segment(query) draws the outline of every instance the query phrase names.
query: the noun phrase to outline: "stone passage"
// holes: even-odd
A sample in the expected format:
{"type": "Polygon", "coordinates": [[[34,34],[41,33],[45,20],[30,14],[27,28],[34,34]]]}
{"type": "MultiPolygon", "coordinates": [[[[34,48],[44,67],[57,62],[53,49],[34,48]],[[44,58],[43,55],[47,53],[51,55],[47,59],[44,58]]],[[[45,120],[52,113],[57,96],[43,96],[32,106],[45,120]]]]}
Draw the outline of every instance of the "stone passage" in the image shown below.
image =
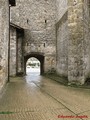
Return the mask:
{"type": "MultiPolygon", "coordinates": [[[[23,2],[20,2],[20,0],[17,0],[17,4],[16,8],[12,8],[11,11],[11,21],[16,24],[20,26],[24,29],[23,50],[23,55],[24,61],[21,62],[25,65],[22,66],[25,66],[26,57],[26,56],[31,54],[38,53],[43,54],[44,58],[44,66],[43,71],[47,73],[49,71],[52,69],[62,76],[66,76],[68,79],[69,84],[77,84],[81,85],[85,83],[86,79],[89,77],[90,69],[90,64],[89,66],[90,61],[90,57],[89,52],[90,45],[89,38],[90,38],[89,31],[90,33],[89,26],[89,21],[90,17],[89,12],[90,14],[89,4],[90,6],[89,0],[84,1],[76,0],[71,0],[73,1],[67,0],[63,0],[65,1],[59,0],[55,0],[51,1],[51,0],[47,1],[43,0],[44,1],[35,1],[37,0],[28,1],[24,0],[23,2]],[[16,11],[19,14],[15,14],[16,11]],[[17,18],[19,19],[14,19],[17,18]]],[[[24,68],[23,70],[25,70],[25,67],[24,68]]]]}
{"type": "MultiPolygon", "coordinates": [[[[0,96],[0,119],[3,120],[44,120],[48,120],[48,119],[52,120],[56,120],[60,119],[61,120],[65,120],[62,118],[58,118],[59,115],[68,116],[72,116],[76,117],[77,115],[80,116],[87,116],[85,119],[89,120],[90,118],[90,101],[88,101],[90,98],[90,94],[89,96],[90,90],[80,89],[70,87],[66,87],[61,85],[56,82],[46,78],[39,76],[35,76],[29,75],[31,76],[26,76],[26,78],[24,80],[22,77],[12,78],[10,83],[7,86],[2,96],[0,96]],[[67,96],[68,93],[68,98],[67,96]],[[73,102],[72,100],[73,98],[73,102]]],[[[82,119],[67,118],[66,120],[80,120],[82,119]]]]}
{"type": "Polygon", "coordinates": [[[71,84],[75,84],[80,85],[84,84],[88,77],[89,79],[90,77],[90,40],[89,42],[90,36],[90,28],[89,30],[90,22],[90,1],[88,0],[33,0],[17,0],[15,4],[15,0],[11,0],[3,2],[2,0],[1,0],[0,5],[1,5],[0,14],[1,19],[0,22],[0,52],[1,50],[0,57],[0,86],[3,86],[5,84],[9,77],[7,76],[13,76],[25,74],[25,67],[27,59],[31,57],[35,57],[40,60],[41,64],[41,74],[43,73],[47,73],[53,70],[58,74],[61,76],[64,76],[68,78],[68,83],[71,84]],[[9,25],[9,16],[10,18],[10,28],[9,25]],[[10,7],[13,6],[16,5],[15,7],[10,7]],[[10,14],[9,11],[9,7],[10,9],[10,14]]]}
{"type": "Polygon", "coordinates": [[[29,58],[33,57],[37,58],[40,62],[40,74],[42,75],[44,72],[44,62],[45,58],[43,54],[37,53],[31,53],[27,55],[24,57],[24,74],[26,74],[26,63],[29,58]]]}
{"type": "MultiPolygon", "coordinates": [[[[24,1],[17,0],[17,4],[16,7],[12,8],[11,9],[11,22],[18,26],[19,26],[24,29],[24,35],[22,48],[23,50],[23,55],[22,53],[23,58],[22,62],[23,66],[22,67],[26,66],[25,65],[25,62],[24,57],[26,60],[26,56],[30,55],[31,54],[36,54],[41,60],[42,58],[42,56],[41,57],[38,55],[42,55],[44,56],[44,66],[43,71],[46,72],[50,71],[52,68],[56,69],[56,36],[55,21],[56,17],[55,16],[56,8],[55,4],[56,4],[54,0],[52,3],[52,0],[47,1],[43,0],[44,1],[40,0],[39,1],[35,0],[22,0],[24,1]]],[[[19,61],[18,61],[19,63],[21,62],[19,61]]],[[[24,71],[24,68],[23,69],[24,71]]]]}

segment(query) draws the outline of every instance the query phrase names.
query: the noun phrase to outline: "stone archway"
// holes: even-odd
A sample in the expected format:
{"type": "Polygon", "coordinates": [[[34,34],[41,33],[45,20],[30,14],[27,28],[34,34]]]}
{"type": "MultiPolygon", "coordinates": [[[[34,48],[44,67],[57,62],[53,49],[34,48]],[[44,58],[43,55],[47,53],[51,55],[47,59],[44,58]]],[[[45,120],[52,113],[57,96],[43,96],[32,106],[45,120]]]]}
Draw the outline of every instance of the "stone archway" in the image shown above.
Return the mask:
{"type": "Polygon", "coordinates": [[[33,52],[35,53],[30,53],[24,56],[24,74],[26,74],[26,64],[28,59],[32,57],[33,57],[37,58],[40,62],[40,74],[41,76],[44,72],[44,55],[41,53],[37,53],[33,52]]]}

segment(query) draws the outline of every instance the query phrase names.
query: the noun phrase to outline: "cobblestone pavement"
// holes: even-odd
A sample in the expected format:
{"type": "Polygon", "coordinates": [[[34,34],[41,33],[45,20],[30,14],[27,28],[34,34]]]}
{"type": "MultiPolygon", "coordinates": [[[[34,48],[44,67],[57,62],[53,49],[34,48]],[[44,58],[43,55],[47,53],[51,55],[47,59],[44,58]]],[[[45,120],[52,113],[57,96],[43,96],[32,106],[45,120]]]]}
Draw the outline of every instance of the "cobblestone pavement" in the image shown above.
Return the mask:
{"type": "Polygon", "coordinates": [[[41,76],[35,75],[35,73],[33,77],[32,73],[29,77],[29,75],[23,78],[22,77],[12,78],[10,83],[8,83],[3,93],[0,97],[0,120],[90,120],[90,90],[88,89],[82,89],[78,88],[68,87],[61,85],[56,82],[41,76]],[[79,116],[76,118],[77,114],[79,116]],[[58,119],[58,115],[60,115],[59,117],[58,119]],[[66,115],[66,118],[62,118],[65,117],[66,115]],[[77,118],[80,117],[82,118],[77,118]]]}

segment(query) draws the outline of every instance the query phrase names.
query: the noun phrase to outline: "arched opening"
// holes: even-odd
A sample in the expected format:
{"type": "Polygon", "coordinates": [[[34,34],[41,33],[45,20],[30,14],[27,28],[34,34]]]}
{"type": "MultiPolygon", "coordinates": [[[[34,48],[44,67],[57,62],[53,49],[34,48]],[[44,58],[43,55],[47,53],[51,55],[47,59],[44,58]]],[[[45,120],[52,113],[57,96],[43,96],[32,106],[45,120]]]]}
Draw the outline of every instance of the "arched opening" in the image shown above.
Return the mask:
{"type": "MultiPolygon", "coordinates": [[[[34,58],[34,60],[36,59],[37,60],[37,64],[39,64],[40,61],[40,67],[39,65],[40,69],[39,68],[40,72],[39,74],[42,75],[44,72],[44,55],[40,53],[31,53],[24,56],[24,73],[26,76],[27,72],[27,63],[29,59],[33,58],[34,58]]],[[[32,72],[31,70],[30,72],[32,72]]],[[[34,71],[35,71],[35,70],[34,69],[34,71]]],[[[33,60],[33,59],[32,59],[32,60],[33,60]]]]}
{"type": "Polygon", "coordinates": [[[33,57],[32,57],[28,59],[26,63],[26,75],[35,74],[40,75],[40,68],[41,64],[39,60],[37,58],[33,57]]]}

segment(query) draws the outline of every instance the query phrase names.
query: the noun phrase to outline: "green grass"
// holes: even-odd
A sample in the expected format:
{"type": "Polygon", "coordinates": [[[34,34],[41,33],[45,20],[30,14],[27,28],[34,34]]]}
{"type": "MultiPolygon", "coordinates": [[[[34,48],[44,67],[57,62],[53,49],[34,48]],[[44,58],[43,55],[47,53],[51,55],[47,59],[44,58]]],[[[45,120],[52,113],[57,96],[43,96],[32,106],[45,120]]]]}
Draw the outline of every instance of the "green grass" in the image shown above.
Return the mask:
{"type": "Polygon", "coordinates": [[[4,111],[0,112],[0,114],[13,114],[14,112],[7,111],[4,111]]]}

